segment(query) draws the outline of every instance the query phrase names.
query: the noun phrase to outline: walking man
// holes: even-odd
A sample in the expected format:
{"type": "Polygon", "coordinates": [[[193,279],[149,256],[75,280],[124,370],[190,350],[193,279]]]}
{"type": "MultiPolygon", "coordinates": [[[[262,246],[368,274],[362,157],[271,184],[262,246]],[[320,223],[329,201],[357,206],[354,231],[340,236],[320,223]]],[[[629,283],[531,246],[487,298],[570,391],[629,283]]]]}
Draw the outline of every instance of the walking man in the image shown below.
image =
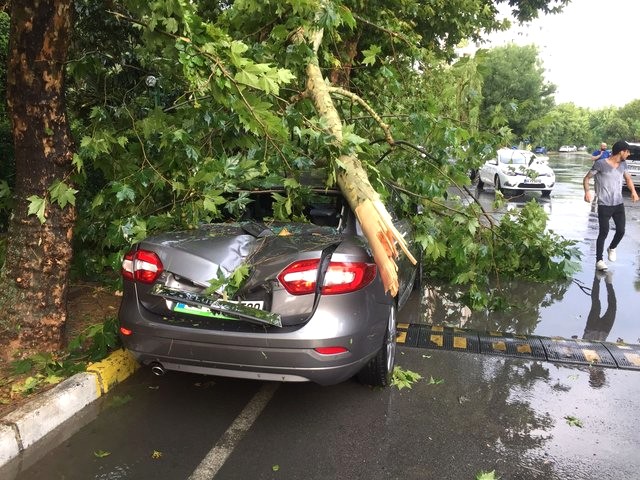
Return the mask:
{"type": "Polygon", "coordinates": [[[612,145],[611,156],[595,161],[583,180],[585,202],[591,203],[592,197],[589,185],[590,178],[596,177],[594,183],[598,205],[598,214],[599,232],[596,243],[596,270],[607,270],[608,266],[603,260],[604,244],[609,231],[609,220],[613,218],[615,226],[615,234],[608,248],[608,259],[613,263],[616,259],[616,248],[623,237],[625,232],[625,211],[622,193],[623,181],[630,191],[632,201],[637,202],[639,198],[627,169],[626,159],[630,154],[630,147],[626,141],[621,140],[612,145]]]}

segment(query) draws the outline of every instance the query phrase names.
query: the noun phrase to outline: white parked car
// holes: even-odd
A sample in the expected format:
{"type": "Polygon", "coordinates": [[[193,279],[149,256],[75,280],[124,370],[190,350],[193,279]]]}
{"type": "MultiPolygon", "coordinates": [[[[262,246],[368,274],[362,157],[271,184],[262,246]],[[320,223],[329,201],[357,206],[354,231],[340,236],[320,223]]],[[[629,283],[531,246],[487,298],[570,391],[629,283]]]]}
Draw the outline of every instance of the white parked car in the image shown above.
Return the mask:
{"type": "Polygon", "coordinates": [[[577,147],[574,145],[564,145],[559,148],[559,152],[563,153],[570,152],[575,152],[577,151],[577,147]]]}
{"type": "Polygon", "coordinates": [[[555,173],[546,160],[540,158],[530,151],[503,148],[497,151],[496,157],[486,162],[480,169],[478,173],[478,190],[480,191],[489,186],[501,191],[507,196],[512,196],[527,191],[541,191],[543,197],[549,197],[555,183],[555,173]]]}

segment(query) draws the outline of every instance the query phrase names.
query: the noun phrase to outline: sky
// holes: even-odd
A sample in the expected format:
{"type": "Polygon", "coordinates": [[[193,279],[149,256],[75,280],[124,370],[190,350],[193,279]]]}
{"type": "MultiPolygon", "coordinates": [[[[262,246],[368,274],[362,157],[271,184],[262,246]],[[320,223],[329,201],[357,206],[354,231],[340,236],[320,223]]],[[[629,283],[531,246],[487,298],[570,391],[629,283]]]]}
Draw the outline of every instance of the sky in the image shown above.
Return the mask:
{"type": "Polygon", "coordinates": [[[515,21],[510,31],[497,33],[489,37],[491,46],[497,46],[512,42],[518,45],[537,45],[545,72],[545,80],[558,86],[555,94],[556,104],[572,102],[578,106],[597,109],[609,106],[621,107],[633,100],[640,99],[640,64],[637,60],[640,46],[640,0],[573,0],[560,14],[543,16],[525,26],[518,26],[515,21]]]}

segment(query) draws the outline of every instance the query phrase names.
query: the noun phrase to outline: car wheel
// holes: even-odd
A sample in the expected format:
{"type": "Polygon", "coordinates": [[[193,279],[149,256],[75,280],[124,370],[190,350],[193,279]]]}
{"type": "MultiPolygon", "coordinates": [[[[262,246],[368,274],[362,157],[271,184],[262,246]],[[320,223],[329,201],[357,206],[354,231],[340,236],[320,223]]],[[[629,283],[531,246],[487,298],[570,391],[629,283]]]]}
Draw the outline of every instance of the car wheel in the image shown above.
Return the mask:
{"type": "Polygon", "coordinates": [[[484,182],[480,179],[482,178],[478,177],[478,181],[477,188],[478,191],[483,191],[484,189],[484,182]]]}
{"type": "Polygon", "coordinates": [[[396,328],[397,316],[397,308],[394,302],[390,308],[389,316],[382,346],[378,352],[363,368],[358,374],[357,377],[360,382],[367,385],[385,387],[390,385],[395,362],[396,350],[396,340],[397,332],[396,328]]]}
{"type": "Polygon", "coordinates": [[[550,197],[551,193],[551,190],[542,190],[541,195],[541,196],[546,198],[550,197]]]}
{"type": "Polygon", "coordinates": [[[502,193],[503,189],[500,180],[499,176],[496,175],[495,179],[494,180],[495,190],[497,191],[501,191],[502,193]]]}

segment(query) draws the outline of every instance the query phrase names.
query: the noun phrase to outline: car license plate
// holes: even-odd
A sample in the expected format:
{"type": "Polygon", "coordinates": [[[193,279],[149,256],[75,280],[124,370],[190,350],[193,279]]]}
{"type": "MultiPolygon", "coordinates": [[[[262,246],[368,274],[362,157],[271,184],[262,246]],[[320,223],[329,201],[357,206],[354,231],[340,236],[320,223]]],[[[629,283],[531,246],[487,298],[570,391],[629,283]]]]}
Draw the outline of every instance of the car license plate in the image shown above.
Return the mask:
{"type": "MultiPolygon", "coordinates": [[[[174,305],[173,311],[209,317],[213,317],[217,318],[223,316],[219,313],[213,312],[209,309],[205,307],[195,306],[184,304],[186,303],[178,302],[174,305]]],[[[228,301],[231,303],[238,303],[247,307],[262,310],[264,303],[263,301],[228,301]]],[[[227,318],[226,316],[223,317],[227,318]]]]}

